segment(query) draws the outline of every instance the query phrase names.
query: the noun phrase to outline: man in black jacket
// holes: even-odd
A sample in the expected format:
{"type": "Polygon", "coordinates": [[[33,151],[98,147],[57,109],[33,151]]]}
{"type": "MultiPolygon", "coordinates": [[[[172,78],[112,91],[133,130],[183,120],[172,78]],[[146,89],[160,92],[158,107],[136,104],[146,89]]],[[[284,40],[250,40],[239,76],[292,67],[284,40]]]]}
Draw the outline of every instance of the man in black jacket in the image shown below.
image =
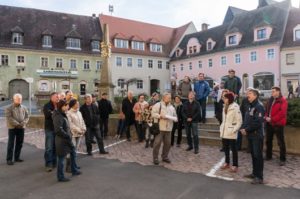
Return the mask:
{"type": "Polygon", "coordinates": [[[52,169],[56,166],[56,160],[55,141],[55,137],[53,121],[52,116],[53,111],[57,109],[57,104],[59,99],[58,97],[58,93],[54,92],[50,94],[50,101],[44,105],[43,110],[43,111],[45,118],[44,126],[45,132],[45,152],[44,156],[45,162],[46,171],[51,173],[52,169]]]}
{"type": "Polygon", "coordinates": [[[98,107],[100,115],[100,128],[101,136],[104,138],[108,137],[107,136],[108,130],[108,126],[109,114],[113,113],[112,112],[112,106],[110,101],[108,100],[107,99],[107,93],[103,93],[101,96],[101,100],[98,101],[98,107]]]}
{"type": "Polygon", "coordinates": [[[132,91],[128,91],[127,97],[123,99],[122,104],[122,112],[124,113],[125,117],[125,124],[127,141],[131,141],[130,130],[130,126],[134,124],[137,131],[137,126],[135,124],[135,115],[133,111],[133,108],[136,102],[137,102],[136,99],[133,98],[133,94],[132,91]]]}
{"type": "Polygon", "coordinates": [[[86,125],[87,129],[85,136],[87,151],[88,155],[92,155],[92,145],[91,140],[92,142],[92,136],[95,136],[99,149],[99,153],[101,154],[105,154],[109,153],[105,151],[104,146],[103,139],[100,134],[99,119],[99,112],[98,107],[94,104],[92,102],[92,97],[90,94],[86,94],[84,98],[85,100],[85,104],[80,107],[80,112],[81,112],[86,125]]]}
{"type": "Polygon", "coordinates": [[[199,153],[199,144],[198,129],[198,125],[199,119],[201,115],[200,110],[200,106],[199,102],[195,100],[195,96],[194,92],[191,91],[188,96],[188,101],[187,101],[183,104],[182,113],[183,120],[187,135],[188,147],[185,151],[190,151],[194,149],[194,153],[197,154],[199,153]],[[192,137],[193,134],[193,139],[192,137]]]}

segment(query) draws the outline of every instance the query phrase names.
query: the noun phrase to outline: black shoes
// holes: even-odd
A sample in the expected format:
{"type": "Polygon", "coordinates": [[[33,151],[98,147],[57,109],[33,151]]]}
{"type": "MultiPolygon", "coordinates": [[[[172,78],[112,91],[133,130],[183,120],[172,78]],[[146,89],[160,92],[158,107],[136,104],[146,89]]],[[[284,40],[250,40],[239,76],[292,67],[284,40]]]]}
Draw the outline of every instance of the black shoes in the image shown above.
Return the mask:
{"type": "Polygon", "coordinates": [[[129,138],[126,139],[128,140],[126,141],[131,142],[131,139],[129,138]]]}
{"type": "Polygon", "coordinates": [[[247,174],[249,175],[244,175],[245,178],[254,179],[256,177],[252,174],[247,174]]]}
{"type": "Polygon", "coordinates": [[[285,166],[285,161],[280,161],[279,164],[279,166],[285,166]]]}
{"type": "Polygon", "coordinates": [[[188,151],[194,150],[193,149],[193,147],[189,147],[185,150],[188,151]]]}
{"type": "Polygon", "coordinates": [[[20,159],[16,159],[15,162],[24,162],[24,160],[20,159]]]}
{"type": "Polygon", "coordinates": [[[87,152],[88,157],[89,156],[92,156],[92,152],[87,152]]]}
{"type": "Polygon", "coordinates": [[[171,163],[171,160],[169,159],[163,159],[162,161],[169,164],[171,163]]]}
{"type": "Polygon", "coordinates": [[[77,176],[82,174],[82,172],[80,171],[76,171],[78,172],[72,173],[72,176],[77,176]]]}
{"type": "Polygon", "coordinates": [[[8,162],[7,160],[7,165],[11,165],[9,166],[14,165],[14,163],[14,161],[13,163],[10,159],[8,162]]]}
{"type": "Polygon", "coordinates": [[[153,160],[154,165],[159,165],[159,160],[158,159],[154,159],[154,162],[153,160]]]}
{"type": "Polygon", "coordinates": [[[262,179],[256,178],[254,178],[252,182],[250,183],[254,185],[260,184],[263,184],[264,183],[262,179]]]}
{"type": "Polygon", "coordinates": [[[194,154],[198,154],[199,152],[199,150],[195,150],[194,153],[194,154]]]}
{"type": "Polygon", "coordinates": [[[105,151],[100,151],[99,154],[109,154],[109,152],[105,151]]]}
{"type": "Polygon", "coordinates": [[[51,167],[46,167],[45,171],[48,172],[50,172],[54,169],[51,167]]]}
{"type": "Polygon", "coordinates": [[[60,182],[67,182],[71,180],[67,178],[63,178],[58,180],[60,182]]]}

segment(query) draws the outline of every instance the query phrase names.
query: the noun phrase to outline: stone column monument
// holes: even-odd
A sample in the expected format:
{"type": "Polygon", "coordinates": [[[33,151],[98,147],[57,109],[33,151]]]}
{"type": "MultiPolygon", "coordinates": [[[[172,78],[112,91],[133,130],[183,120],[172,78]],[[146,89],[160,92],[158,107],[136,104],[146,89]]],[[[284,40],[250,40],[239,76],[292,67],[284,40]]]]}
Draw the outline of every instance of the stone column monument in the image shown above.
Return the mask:
{"type": "Polygon", "coordinates": [[[108,24],[104,24],[103,29],[103,40],[101,43],[101,56],[103,59],[103,65],[101,71],[99,89],[99,97],[100,97],[102,93],[107,93],[109,98],[114,105],[114,87],[115,87],[112,83],[111,72],[110,59],[109,59],[111,55],[111,46],[109,36],[109,31],[108,24]]]}

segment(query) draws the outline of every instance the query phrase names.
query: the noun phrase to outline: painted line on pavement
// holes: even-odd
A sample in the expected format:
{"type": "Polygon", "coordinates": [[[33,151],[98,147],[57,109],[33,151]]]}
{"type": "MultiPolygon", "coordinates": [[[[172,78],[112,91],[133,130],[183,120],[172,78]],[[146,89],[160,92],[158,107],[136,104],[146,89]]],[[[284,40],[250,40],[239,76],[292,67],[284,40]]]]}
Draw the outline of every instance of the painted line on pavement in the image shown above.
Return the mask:
{"type": "MultiPolygon", "coordinates": [[[[25,133],[24,132],[24,136],[27,135],[33,134],[41,131],[42,130],[36,130],[31,132],[25,133]]],[[[8,138],[8,136],[0,138],[0,141],[7,140],[8,138]]]]}
{"type": "MultiPolygon", "coordinates": [[[[111,147],[122,143],[126,141],[126,139],[119,141],[111,144],[104,147],[104,149],[110,148],[111,147]]],[[[78,154],[82,154],[86,155],[88,153],[84,152],[77,152],[78,154]]],[[[100,149],[96,149],[91,152],[93,153],[100,151],[98,150],[100,149]]]]}
{"type": "Polygon", "coordinates": [[[224,157],[217,163],[216,163],[206,175],[206,176],[210,177],[217,178],[229,181],[233,181],[233,178],[225,177],[216,175],[215,173],[218,171],[225,162],[225,157],[224,157]]]}

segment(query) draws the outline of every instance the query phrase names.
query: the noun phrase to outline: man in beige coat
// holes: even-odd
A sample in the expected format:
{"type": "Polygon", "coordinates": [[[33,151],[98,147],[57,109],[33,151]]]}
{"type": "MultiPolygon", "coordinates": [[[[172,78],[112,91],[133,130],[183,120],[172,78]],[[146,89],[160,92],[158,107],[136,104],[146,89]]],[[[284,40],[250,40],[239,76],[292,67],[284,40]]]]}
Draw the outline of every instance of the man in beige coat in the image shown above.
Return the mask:
{"type": "Polygon", "coordinates": [[[160,164],[159,163],[158,156],[161,144],[163,142],[162,162],[171,163],[170,158],[169,160],[168,155],[171,145],[171,133],[173,126],[173,122],[177,122],[177,117],[175,109],[172,105],[171,102],[171,94],[169,93],[165,93],[161,102],[154,105],[152,109],[152,117],[154,118],[154,122],[159,122],[159,126],[160,132],[155,138],[153,149],[153,163],[156,165],[160,164]]]}

